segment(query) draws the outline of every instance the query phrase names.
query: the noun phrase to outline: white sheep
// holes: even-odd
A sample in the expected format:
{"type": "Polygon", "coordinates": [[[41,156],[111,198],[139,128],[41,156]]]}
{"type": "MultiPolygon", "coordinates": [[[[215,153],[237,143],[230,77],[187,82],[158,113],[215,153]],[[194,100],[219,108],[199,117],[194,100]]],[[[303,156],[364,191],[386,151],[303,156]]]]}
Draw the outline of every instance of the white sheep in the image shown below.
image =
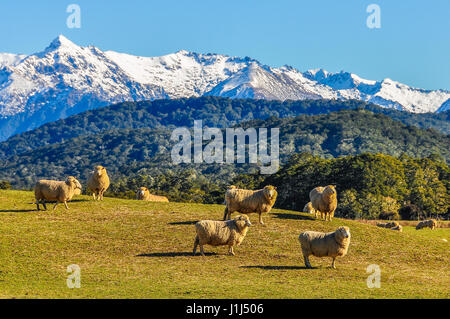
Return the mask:
{"type": "Polygon", "coordinates": [[[306,268],[312,268],[308,257],[311,255],[318,257],[332,257],[332,268],[336,269],[335,264],[336,258],[346,256],[350,242],[350,229],[345,226],[341,226],[334,232],[326,233],[311,231],[303,232],[298,236],[304,258],[306,268]]]}
{"type": "Polygon", "coordinates": [[[75,194],[81,193],[82,186],[76,178],[69,176],[65,181],[45,180],[39,180],[36,184],[34,189],[37,209],[40,210],[39,205],[40,201],[46,211],[47,209],[45,201],[57,201],[53,209],[54,210],[59,202],[64,203],[66,209],[69,209],[66,201],[70,201],[75,194]]]}
{"type": "Polygon", "coordinates": [[[105,167],[99,165],[95,167],[88,179],[87,186],[88,189],[92,191],[93,199],[96,200],[103,200],[103,195],[110,185],[110,181],[105,167]]]}
{"type": "Polygon", "coordinates": [[[226,208],[225,208],[223,220],[230,219],[233,212],[238,212],[242,214],[257,213],[259,214],[259,220],[260,224],[264,224],[262,217],[262,213],[268,213],[275,203],[277,196],[277,192],[275,187],[269,185],[259,190],[252,190],[238,189],[233,185],[228,188],[226,192],[225,197],[226,208]]]}
{"type": "Polygon", "coordinates": [[[200,252],[204,257],[204,252],[203,245],[209,244],[208,245],[216,246],[229,245],[229,254],[234,255],[233,247],[241,244],[247,233],[248,229],[251,225],[249,218],[245,215],[239,215],[232,220],[224,221],[203,220],[196,223],[195,226],[197,235],[194,242],[193,254],[196,255],[197,246],[200,245],[200,252]]]}
{"type": "Polygon", "coordinates": [[[312,204],[313,203],[309,202],[304,206],[303,211],[304,212],[311,214],[314,214],[315,218],[318,218],[318,211],[316,211],[312,205],[312,204]]]}

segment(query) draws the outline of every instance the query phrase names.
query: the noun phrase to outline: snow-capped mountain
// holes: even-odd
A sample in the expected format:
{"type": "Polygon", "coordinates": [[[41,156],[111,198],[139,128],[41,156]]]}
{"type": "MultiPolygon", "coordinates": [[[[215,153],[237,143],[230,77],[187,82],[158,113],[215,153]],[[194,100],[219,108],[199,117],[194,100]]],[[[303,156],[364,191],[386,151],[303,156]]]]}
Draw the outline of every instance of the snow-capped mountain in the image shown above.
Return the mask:
{"type": "Polygon", "coordinates": [[[63,36],[59,36],[43,51],[28,56],[5,53],[0,53],[0,140],[51,121],[94,108],[117,102],[210,95],[238,98],[287,99],[333,98],[338,99],[358,99],[389,107],[415,112],[432,112],[447,110],[450,92],[444,90],[430,91],[412,88],[406,85],[387,79],[380,82],[362,79],[354,74],[343,72],[333,74],[321,69],[308,71],[303,73],[289,66],[274,68],[264,65],[251,58],[240,58],[217,54],[201,54],[183,51],[159,57],[141,57],[110,51],[104,52],[93,46],[80,47],[63,36]]]}

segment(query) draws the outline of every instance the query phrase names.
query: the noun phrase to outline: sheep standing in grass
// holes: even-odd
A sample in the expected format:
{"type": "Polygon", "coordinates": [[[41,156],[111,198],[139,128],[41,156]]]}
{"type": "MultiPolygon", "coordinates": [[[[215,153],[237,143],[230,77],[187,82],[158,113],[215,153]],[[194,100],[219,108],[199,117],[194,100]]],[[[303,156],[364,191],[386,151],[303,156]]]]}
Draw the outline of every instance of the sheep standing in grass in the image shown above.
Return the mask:
{"type": "Polygon", "coordinates": [[[45,201],[57,201],[53,208],[53,211],[59,202],[64,203],[66,209],[69,209],[66,201],[70,201],[75,194],[80,193],[82,186],[76,178],[69,176],[65,181],[43,180],[39,180],[36,184],[34,189],[37,208],[37,210],[40,210],[39,203],[41,203],[46,211],[47,209],[45,201]]]}
{"type": "Polygon", "coordinates": [[[197,235],[194,242],[193,254],[196,255],[197,246],[200,245],[200,252],[204,257],[204,252],[203,245],[210,245],[214,246],[229,245],[229,254],[234,255],[233,247],[241,244],[247,233],[248,229],[251,224],[247,215],[240,215],[232,220],[224,221],[219,221],[205,220],[197,222],[195,225],[197,235]]]}
{"type": "Polygon", "coordinates": [[[311,214],[314,214],[315,218],[318,218],[318,213],[313,207],[311,202],[309,202],[304,206],[303,211],[304,212],[311,214]]]}
{"type": "Polygon", "coordinates": [[[101,166],[96,166],[92,172],[88,179],[87,186],[92,192],[93,198],[95,200],[103,200],[103,195],[110,185],[110,181],[105,167],[101,166]]]}
{"type": "Polygon", "coordinates": [[[393,222],[389,222],[383,223],[377,222],[376,225],[377,227],[386,228],[392,229],[393,228],[400,226],[398,222],[394,221],[393,222]]]}
{"type": "Polygon", "coordinates": [[[306,268],[312,268],[308,257],[311,255],[318,257],[332,257],[332,268],[336,269],[335,264],[336,258],[346,256],[350,242],[350,228],[343,226],[338,228],[335,232],[326,233],[311,231],[307,231],[300,234],[299,237],[306,268]]]}
{"type": "Polygon", "coordinates": [[[275,203],[277,196],[277,192],[275,187],[269,185],[260,190],[251,190],[239,189],[234,186],[229,188],[226,192],[225,197],[226,208],[225,209],[223,220],[230,219],[233,212],[238,212],[242,214],[257,213],[259,214],[259,220],[260,224],[264,224],[262,217],[262,213],[268,213],[275,203]]]}
{"type": "Polygon", "coordinates": [[[149,190],[145,187],[140,187],[140,188],[137,192],[137,200],[151,201],[154,202],[169,202],[169,201],[166,196],[161,196],[150,194],[149,190]]]}
{"type": "Polygon", "coordinates": [[[437,221],[433,219],[429,219],[431,220],[422,221],[417,224],[416,229],[417,230],[419,230],[428,227],[433,230],[434,229],[437,227],[437,221]]]}
{"type": "Polygon", "coordinates": [[[329,185],[325,187],[317,187],[312,190],[309,195],[312,206],[317,212],[317,215],[320,211],[321,218],[327,220],[331,221],[334,216],[334,213],[337,207],[337,193],[335,188],[333,185],[329,185]]]}

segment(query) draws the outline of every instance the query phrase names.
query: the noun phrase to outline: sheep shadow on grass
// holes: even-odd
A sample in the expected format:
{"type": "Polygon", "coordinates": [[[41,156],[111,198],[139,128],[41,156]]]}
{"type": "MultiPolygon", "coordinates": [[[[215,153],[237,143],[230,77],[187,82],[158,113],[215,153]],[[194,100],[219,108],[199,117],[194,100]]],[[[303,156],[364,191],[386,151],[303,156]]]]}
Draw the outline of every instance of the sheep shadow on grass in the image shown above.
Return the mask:
{"type": "Polygon", "coordinates": [[[275,217],[275,218],[282,219],[286,219],[303,220],[316,220],[314,217],[310,216],[299,215],[290,213],[271,213],[276,216],[275,217]]]}
{"type": "Polygon", "coordinates": [[[37,210],[35,209],[10,209],[6,210],[0,210],[0,213],[24,213],[33,212],[37,212],[37,210]]]}
{"type": "MultiPolygon", "coordinates": [[[[160,252],[144,254],[140,254],[135,257],[178,257],[187,256],[194,257],[192,251],[190,252],[160,252]]],[[[213,256],[217,255],[217,253],[211,252],[205,252],[205,255],[208,256],[213,256]]],[[[197,256],[201,256],[198,252],[196,255],[197,256]]]]}
{"type": "MultiPolygon", "coordinates": [[[[275,266],[265,265],[267,266],[261,265],[253,265],[249,266],[240,266],[240,268],[255,269],[274,270],[294,270],[309,269],[305,266],[275,266]]],[[[312,267],[312,269],[316,269],[318,267],[312,267]]]]}
{"type": "Polygon", "coordinates": [[[195,220],[197,221],[188,221],[174,222],[170,222],[167,224],[172,225],[194,225],[199,221],[195,220]]]}

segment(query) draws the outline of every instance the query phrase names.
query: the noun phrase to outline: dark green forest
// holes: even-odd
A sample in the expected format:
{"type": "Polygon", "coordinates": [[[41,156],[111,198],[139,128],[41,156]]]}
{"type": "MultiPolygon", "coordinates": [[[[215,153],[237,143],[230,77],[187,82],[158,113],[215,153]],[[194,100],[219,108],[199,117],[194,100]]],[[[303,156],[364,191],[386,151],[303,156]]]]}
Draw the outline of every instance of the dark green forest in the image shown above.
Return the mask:
{"type": "Polygon", "coordinates": [[[111,130],[145,128],[158,128],[172,126],[192,126],[193,119],[202,119],[205,126],[222,128],[232,126],[242,122],[258,119],[266,119],[272,116],[280,118],[293,117],[304,114],[309,115],[326,114],[332,112],[349,109],[365,109],[374,113],[384,114],[395,120],[407,125],[426,129],[430,128],[445,134],[450,134],[450,112],[417,114],[384,108],[356,100],[343,101],[337,100],[270,101],[266,100],[242,99],[235,99],[207,96],[207,97],[135,102],[126,102],[88,111],[46,124],[34,130],[13,136],[6,141],[0,143],[0,160],[14,155],[18,155],[46,145],[63,142],[79,136],[92,135],[111,130]]]}
{"type": "Polygon", "coordinates": [[[137,187],[146,186],[154,193],[168,196],[171,201],[209,203],[223,203],[225,188],[231,184],[253,189],[270,184],[278,187],[279,193],[276,207],[301,210],[308,200],[309,190],[319,185],[337,185],[339,202],[337,215],[348,218],[418,219],[433,216],[448,216],[449,184],[450,136],[445,133],[449,130],[448,114],[414,114],[381,108],[358,101],[328,101],[322,100],[294,101],[235,100],[213,97],[203,97],[197,99],[163,100],[149,102],[123,103],[83,113],[42,126],[38,129],[15,136],[0,144],[0,188],[31,189],[36,181],[41,178],[62,180],[69,175],[76,176],[84,184],[93,166],[100,164],[107,167],[112,183],[107,196],[134,198],[137,187]],[[181,126],[192,128],[194,119],[202,119],[204,126],[256,128],[280,128],[280,153],[281,169],[275,175],[260,175],[256,164],[173,164],[169,155],[174,144],[170,139],[173,128],[181,126]]]}

